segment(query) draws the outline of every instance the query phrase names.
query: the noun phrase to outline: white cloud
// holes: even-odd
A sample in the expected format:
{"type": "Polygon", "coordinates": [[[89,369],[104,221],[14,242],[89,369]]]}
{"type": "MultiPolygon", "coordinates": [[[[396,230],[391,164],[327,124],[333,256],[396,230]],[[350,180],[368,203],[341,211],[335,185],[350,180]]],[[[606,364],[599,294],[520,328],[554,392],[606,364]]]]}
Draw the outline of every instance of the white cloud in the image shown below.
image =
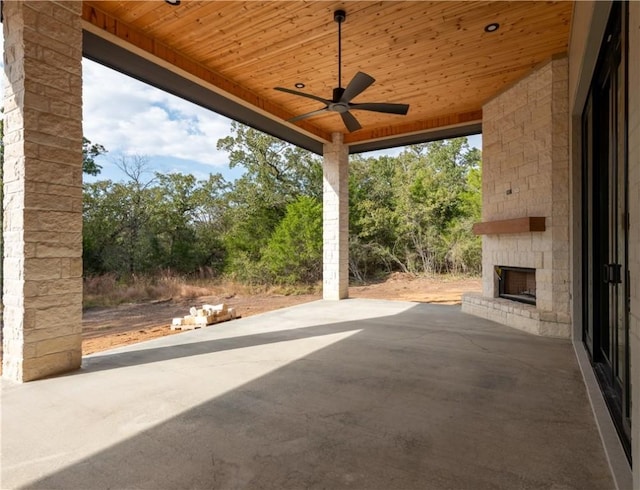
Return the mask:
{"type": "Polygon", "coordinates": [[[227,164],[226,154],[216,149],[217,140],[229,134],[230,120],[226,118],[112,70],[89,60],[85,59],[83,65],[84,135],[93,142],[102,144],[112,153],[137,154],[151,157],[174,157],[214,166],[223,166],[227,164]]]}
{"type": "MultiPolygon", "coordinates": [[[[147,156],[152,163],[157,159],[171,157],[203,165],[219,167],[214,171],[223,171],[228,162],[227,154],[216,149],[218,139],[230,135],[230,120],[213,112],[150,86],[87,59],[83,59],[83,131],[85,136],[93,142],[102,144],[112,157],[121,154],[135,154],[147,156]]],[[[3,34],[0,28],[0,53],[4,50],[3,34]]],[[[4,94],[4,84],[0,84],[0,101],[4,94]]],[[[3,60],[0,56],[0,69],[3,60]]]]}

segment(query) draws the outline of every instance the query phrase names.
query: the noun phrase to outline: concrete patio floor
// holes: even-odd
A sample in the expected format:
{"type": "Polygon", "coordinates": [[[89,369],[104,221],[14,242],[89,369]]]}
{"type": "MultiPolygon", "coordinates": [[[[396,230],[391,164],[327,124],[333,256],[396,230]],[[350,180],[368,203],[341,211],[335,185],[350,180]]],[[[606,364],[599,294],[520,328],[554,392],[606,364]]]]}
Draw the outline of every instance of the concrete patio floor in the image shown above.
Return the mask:
{"type": "Polygon", "coordinates": [[[418,489],[608,489],[614,487],[570,341],[540,338],[461,313],[458,307],[387,301],[349,300],[340,302],[315,302],[97,354],[85,358],[81,372],[21,385],[2,383],[2,490],[19,487],[57,489],[147,488],[151,489],[230,488],[297,489],[303,488],[418,489]]]}

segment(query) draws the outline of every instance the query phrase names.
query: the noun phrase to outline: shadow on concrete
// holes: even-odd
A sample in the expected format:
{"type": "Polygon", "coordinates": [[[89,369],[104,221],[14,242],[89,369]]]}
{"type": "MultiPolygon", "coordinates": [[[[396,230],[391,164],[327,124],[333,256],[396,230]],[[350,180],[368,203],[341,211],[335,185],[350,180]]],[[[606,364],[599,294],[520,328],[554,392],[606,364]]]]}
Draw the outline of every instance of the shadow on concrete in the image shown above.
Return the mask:
{"type": "MultiPolygon", "coordinates": [[[[570,342],[535,337],[460,313],[459,308],[419,304],[393,316],[329,324],[97,356],[86,369],[94,372],[193,356],[211,360],[220,352],[343,332],[360,331],[216,397],[205,401],[101,451],[28,484],[28,488],[63,489],[114,488],[184,489],[188,488],[333,489],[505,489],[510,488],[605,489],[613,486],[570,342]]],[[[207,366],[199,374],[216,379],[235,367],[207,366]]],[[[157,403],[168,403],[160,392],[157,403]]],[[[134,412],[136,407],[119,407],[134,412]]]]}
{"type": "Polygon", "coordinates": [[[83,370],[70,373],[67,376],[82,375],[85,371],[93,372],[111,369],[115,369],[195,356],[251,347],[268,345],[275,343],[340,333],[362,328],[362,322],[344,322],[337,324],[330,324],[277,331],[270,331],[264,333],[227,338],[219,338],[203,341],[157,347],[124,352],[101,354],[97,357],[84,358],[83,363],[83,370]]]}

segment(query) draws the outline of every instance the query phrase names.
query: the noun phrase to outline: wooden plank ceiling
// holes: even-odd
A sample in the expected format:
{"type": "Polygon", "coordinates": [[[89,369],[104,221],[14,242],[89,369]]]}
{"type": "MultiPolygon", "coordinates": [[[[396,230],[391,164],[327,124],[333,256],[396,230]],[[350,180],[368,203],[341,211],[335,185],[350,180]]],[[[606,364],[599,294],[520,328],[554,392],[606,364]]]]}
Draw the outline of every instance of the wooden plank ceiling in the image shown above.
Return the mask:
{"type": "Polygon", "coordinates": [[[116,36],[121,45],[133,45],[156,59],[172,64],[278,121],[321,108],[322,103],[273,90],[277,86],[295,89],[295,83],[304,83],[302,91],[330,99],[338,78],[337,25],[332,18],[335,9],[344,9],[348,15],[342,27],[342,83],[344,87],[358,70],[374,77],[377,81],[353,102],[389,102],[410,104],[408,116],[388,115],[365,111],[352,111],[364,128],[348,134],[338,113],[329,112],[289,125],[321,140],[329,140],[332,132],[343,132],[349,144],[429,131],[438,128],[480,120],[483,103],[520,78],[538,64],[566,51],[573,3],[568,1],[554,2],[423,2],[245,1],[207,1],[183,0],[177,7],[162,1],[85,1],[83,12],[85,27],[96,33],[116,36]],[[484,27],[495,22],[501,24],[497,32],[485,32],[484,27]]]}

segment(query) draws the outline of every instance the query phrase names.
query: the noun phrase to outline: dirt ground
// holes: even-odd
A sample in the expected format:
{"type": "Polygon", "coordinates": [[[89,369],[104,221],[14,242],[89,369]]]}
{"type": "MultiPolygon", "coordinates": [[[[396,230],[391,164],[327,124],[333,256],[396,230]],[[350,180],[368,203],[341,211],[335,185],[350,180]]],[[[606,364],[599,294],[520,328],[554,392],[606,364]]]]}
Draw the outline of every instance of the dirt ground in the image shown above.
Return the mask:
{"type": "MultiPolygon", "coordinates": [[[[320,294],[288,295],[261,294],[222,296],[203,296],[193,299],[168,300],[139,304],[129,304],[108,308],[93,308],[85,311],[83,317],[83,355],[163,336],[182,333],[169,329],[172,318],[187,315],[191,306],[225,303],[234,308],[240,317],[244,317],[320,299],[320,294]]],[[[463,292],[481,291],[481,280],[477,278],[440,278],[416,277],[400,274],[394,274],[384,282],[348,288],[350,297],[425,302],[444,304],[460,304],[463,292]]]]}

